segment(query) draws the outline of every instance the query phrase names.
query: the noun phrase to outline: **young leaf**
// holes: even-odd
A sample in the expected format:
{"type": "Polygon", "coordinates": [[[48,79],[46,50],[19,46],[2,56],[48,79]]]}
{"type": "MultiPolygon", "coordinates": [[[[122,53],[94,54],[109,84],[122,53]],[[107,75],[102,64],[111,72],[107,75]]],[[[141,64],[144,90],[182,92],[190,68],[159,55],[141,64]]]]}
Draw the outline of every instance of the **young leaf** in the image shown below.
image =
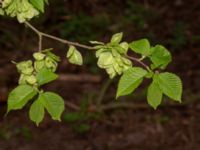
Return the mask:
{"type": "Polygon", "coordinates": [[[48,56],[55,61],[58,62],[60,61],[60,57],[56,55],[50,51],[46,51],[47,56],[48,56]]]}
{"type": "Polygon", "coordinates": [[[127,54],[129,46],[130,45],[126,42],[123,42],[119,44],[114,46],[113,47],[112,51],[117,51],[119,53],[125,55],[123,54],[127,54]]]}
{"type": "Polygon", "coordinates": [[[161,45],[156,45],[155,47],[151,48],[152,53],[150,57],[150,59],[153,63],[152,68],[154,69],[160,67],[161,69],[165,69],[168,64],[172,61],[172,58],[170,53],[166,48],[161,45]]]}
{"type": "Polygon", "coordinates": [[[58,75],[49,70],[45,68],[44,68],[40,70],[39,71],[36,75],[37,81],[39,85],[43,85],[52,81],[56,80],[58,77],[58,75]]]}
{"type": "MultiPolygon", "coordinates": [[[[36,8],[43,13],[44,11],[44,0],[30,0],[30,3],[36,8]]],[[[45,2],[46,2],[46,1],[45,0],[45,2]]]]}
{"type": "Polygon", "coordinates": [[[121,54],[127,54],[128,48],[129,48],[129,44],[126,42],[122,42],[121,44],[120,42],[120,47],[124,48],[123,49],[123,53],[121,54]]]}
{"type": "Polygon", "coordinates": [[[28,101],[32,99],[37,93],[35,89],[32,87],[28,85],[20,85],[14,89],[9,95],[8,100],[8,108],[7,112],[9,112],[11,110],[16,110],[21,109],[26,105],[28,101]]]}
{"type": "Polygon", "coordinates": [[[149,56],[151,53],[150,48],[150,44],[148,40],[146,39],[140,39],[142,40],[134,41],[133,42],[129,44],[130,49],[136,53],[140,54],[144,56],[149,56]]]}
{"type": "Polygon", "coordinates": [[[69,51],[67,53],[67,57],[70,63],[78,65],[82,65],[83,63],[83,59],[81,54],[74,46],[70,46],[69,51]]]}
{"type": "Polygon", "coordinates": [[[182,92],[182,84],[181,79],[176,75],[171,73],[165,72],[167,73],[163,73],[159,74],[159,86],[164,94],[168,96],[170,98],[176,101],[181,102],[182,92]]]}
{"type": "Polygon", "coordinates": [[[119,44],[117,43],[121,42],[123,35],[122,31],[121,33],[114,34],[111,39],[111,43],[114,43],[119,44]]]}
{"type": "Polygon", "coordinates": [[[36,123],[37,126],[39,126],[39,123],[43,120],[44,116],[44,107],[41,101],[43,100],[40,100],[44,97],[39,96],[37,100],[34,101],[30,108],[29,112],[29,116],[30,120],[31,120],[36,123]]]}
{"type": "MultiPolygon", "coordinates": [[[[155,80],[155,79],[154,80],[148,88],[147,94],[147,98],[148,104],[154,108],[154,109],[158,109],[157,108],[161,103],[163,94],[158,84],[155,80]]],[[[156,78],[157,77],[153,77],[155,78],[156,78]]]]}
{"type": "Polygon", "coordinates": [[[131,93],[140,85],[143,80],[143,78],[147,73],[147,71],[141,68],[137,67],[133,67],[133,68],[128,69],[122,76],[119,82],[117,91],[117,95],[116,97],[127,95],[131,93]]]}
{"type": "Polygon", "coordinates": [[[41,98],[41,102],[42,102],[44,107],[46,108],[48,112],[51,116],[53,120],[57,120],[60,121],[61,119],[61,114],[63,113],[64,109],[64,102],[63,98],[58,95],[55,93],[50,92],[46,92],[44,93],[43,93],[39,96],[43,97],[41,98]]]}

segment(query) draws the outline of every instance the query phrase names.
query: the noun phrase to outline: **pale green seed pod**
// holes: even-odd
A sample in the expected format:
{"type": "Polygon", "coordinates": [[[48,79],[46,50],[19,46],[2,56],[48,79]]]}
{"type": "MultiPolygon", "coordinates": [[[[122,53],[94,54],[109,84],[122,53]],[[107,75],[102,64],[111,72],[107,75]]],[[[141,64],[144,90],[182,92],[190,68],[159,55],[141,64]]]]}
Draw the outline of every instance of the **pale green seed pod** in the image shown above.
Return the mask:
{"type": "Polygon", "coordinates": [[[27,76],[26,79],[27,83],[31,85],[35,85],[33,84],[37,83],[37,81],[36,76],[32,75],[31,76],[27,76]]]}
{"type": "Polygon", "coordinates": [[[50,58],[51,57],[46,57],[45,60],[45,66],[53,72],[55,72],[57,68],[57,62],[50,58]]]}
{"type": "Polygon", "coordinates": [[[67,53],[67,56],[66,56],[68,60],[71,64],[80,65],[84,64],[83,63],[83,59],[81,53],[75,48],[77,47],[71,46],[70,47],[67,53]]]}
{"type": "Polygon", "coordinates": [[[120,53],[117,52],[116,49],[112,49],[112,55],[116,58],[120,58],[121,57],[120,53]]]}
{"type": "Polygon", "coordinates": [[[34,69],[32,65],[32,61],[28,60],[30,61],[23,61],[17,64],[16,66],[19,72],[23,74],[30,75],[33,73],[34,69]]]}
{"type": "Polygon", "coordinates": [[[17,63],[16,67],[18,68],[16,69],[23,70],[25,68],[26,68],[32,65],[32,61],[30,60],[26,61],[24,61],[17,63]]]}
{"type": "Polygon", "coordinates": [[[34,53],[33,56],[35,59],[35,60],[39,60],[38,61],[44,60],[44,59],[46,55],[42,53],[38,52],[36,53],[34,53]]]}
{"type": "Polygon", "coordinates": [[[45,65],[45,61],[43,60],[38,60],[34,62],[34,68],[37,72],[46,67],[45,65]]]}
{"type": "Polygon", "coordinates": [[[97,63],[100,68],[106,68],[114,63],[114,58],[111,52],[104,52],[100,54],[99,57],[99,58],[97,63]]]}
{"type": "Polygon", "coordinates": [[[3,0],[2,5],[3,8],[8,7],[6,6],[10,5],[13,0],[3,0]]]}
{"type": "Polygon", "coordinates": [[[130,66],[132,66],[132,62],[128,59],[123,57],[121,58],[124,64],[130,66]]]}
{"type": "Polygon", "coordinates": [[[123,54],[127,54],[128,48],[129,48],[129,44],[126,42],[122,42],[121,44],[120,42],[120,47],[122,47],[118,49],[119,53],[123,54]]]}
{"type": "Polygon", "coordinates": [[[116,75],[116,74],[115,70],[111,67],[109,68],[107,68],[106,71],[109,75],[109,76],[111,79],[115,77],[116,75]]]}
{"type": "Polygon", "coordinates": [[[123,68],[124,64],[122,60],[121,57],[119,58],[115,58],[115,60],[121,68],[122,66],[123,68]]]}
{"type": "Polygon", "coordinates": [[[114,70],[118,73],[117,74],[121,75],[123,71],[123,68],[119,66],[119,65],[116,61],[113,65],[114,70]]]}
{"type": "Polygon", "coordinates": [[[21,73],[28,75],[31,75],[33,73],[34,69],[32,66],[28,68],[22,70],[21,73]]]}
{"type": "Polygon", "coordinates": [[[4,0],[2,4],[2,6],[8,16],[9,15],[11,17],[15,17],[17,16],[18,21],[21,23],[26,22],[24,21],[29,20],[34,17],[38,15],[39,15],[39,11],[37,9],[36,10],[32,4],[30,4],[28,0],[4,0]]]}
{"type": "Polygon", "coordinates": [[[124,65],[123,69],[123,73],[124,72],[133,66],[128,65],[124,65]]]}
{"type": "Polygon", "coordinates": [[[18,82],[19,85],[26,84],[26,78],[27,76],[23,74],[21,74],[19,79],[18,82]]]}
{"type": "Polygon", "coordinates": [[[96,55],[97,58],[102,54],[100,53],[107,52],[109,51],[105,49],[104,48],[97,50],[96,53],[96,55]]]}
{"type": "Polygon", "coordinates": [[[106,72],[109,74],[110,78],[114,78],[116,75],[120,75],[125,71],[131,67],[132,67],[132,62],[128,59],[122,56],[125,54],[126,54],[129,46],[128,43],[124,42],[123,43],[116,45],[116,43],[111,43],[107,45],[107,48],[103,48],[99,50],[96,51],[96,57],[98,58],[98,62],[97,63],[100,68],[106,69],[106,72]]]}

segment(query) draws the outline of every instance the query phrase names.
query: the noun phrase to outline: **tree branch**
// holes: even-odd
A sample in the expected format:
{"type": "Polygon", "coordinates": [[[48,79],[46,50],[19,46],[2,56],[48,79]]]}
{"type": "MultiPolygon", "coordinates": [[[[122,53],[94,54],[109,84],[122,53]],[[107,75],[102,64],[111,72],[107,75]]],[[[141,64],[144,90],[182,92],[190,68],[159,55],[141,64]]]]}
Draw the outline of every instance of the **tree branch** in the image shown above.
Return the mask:
{"type": "Polygon", "coordinates": [[[91,46],[84,45],[76,42],[72,42],[58,37],[51,35],[45,33],[40,31],[33,26],[28,22],[25,22],[25,26],[26,25],[31,29],[37,34],[38,34],[39,38],[45,37],[48,38],[58,41],[64,44],[71,45],[87,49],[92,50],[96,49],[95,48],[91,46]]]}
{"type": "MultiPolygon", "coordinates": [[[[87,49],[91,50],[95,50],[95,48],[91,46],[84,45],[77,42],[72,42],[58,37],[51,35],[45,33],[40,31],[33,26],[28,22],[25,22],[25,26],[26,25],[36,33],[39,37],[39,51],[43,50],[42,49],[42,37],[44,37],[58,41],[64,44],[71,45],[87,49]]],[[[146,64],[142,62],[142,60],[137,58],[126,55],[125,57],[135,62],[136,62],[141,65],[146,69],[149,71],[150,71],[150,69],[146,64]]]]}
{"type": "Polygon", "coordinates": [[[141,65],[146,69],[149,71],[151,70],[148,65],[147,65],[143,62],[141,62],[143,61],[137,58],[126,55],[125,57],[135,62],[136,62],[141,65]]]}

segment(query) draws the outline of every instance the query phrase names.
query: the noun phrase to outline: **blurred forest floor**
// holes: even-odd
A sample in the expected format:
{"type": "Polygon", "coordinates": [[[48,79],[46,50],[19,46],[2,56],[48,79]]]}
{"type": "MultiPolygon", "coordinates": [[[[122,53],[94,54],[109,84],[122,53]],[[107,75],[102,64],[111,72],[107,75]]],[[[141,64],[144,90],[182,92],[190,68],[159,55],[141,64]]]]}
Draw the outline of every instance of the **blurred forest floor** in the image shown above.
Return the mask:
{"type": "Polygon", "coordinates": [[[28,114],[28,107],[22,110],[11,112],[7,117],[3,117],[6,111],[6,101],[8,92],[17,85],[18,74],[11,60],[18,61],[29,59],[34,51],[37,51],[37,36],[29,29],[19,24],[14,20],[6,18],[0,18],[0,89],[0,113],[1,117],[0,126],[0,150],[78,150],[178,150],[200,150],[200,101],[199,103],[200,96],[200,71],[199,67],[200,61],[200,25],[200,1],[194,0],[162,0],[158,1],[150,0],[84,0],[86,1],[76,0],[72,1],[68,0],[51,2],[44,15],[32,22],[35,26],[43,31],[69,40],[87,44],[91,40],[97,40],[108,41],[112,34],[118,32],[124,32],[126,41],[136,40],[144,37],[149,38],[153,45],[159,43],[166,46],[173,54],[173,63],[169,66],[168,70],[180,75],[183,81],[184,89],[183,104],[176,104],[168,100],[164,101],[162,106],[155,111],[146,104],[145,90],[145,85],[138,89],[136,94],[125,97],[116,102],[115,97],[117,78],[112,82],[108,88],[105,94],[100,93],[101,89],[106,87],[108,77],[103,70],[97,69],[94,54],[85,50],[81,50],[84,56],[85,65],[81,67],[70,65],[64,57],[68,47],[50,40],[44,40],[44,48],[54,47],[56,53],[60,55],[63,59],[58,71],[63,77],[44,88],[57,92],[65,98],[66,102],[70,102],[81,107],[77,112],[67,107],[61,123],[52,121],[48,115],[38,128],[33,123],[29,121],[28,114]],[[117,109],[108,110],[103,113],[97,113],[92,111],[92,105],[98,98],[102,99],[104,104],[111,102],[117,103],[121,101],[133,104],[133,108],[117,109]]]}

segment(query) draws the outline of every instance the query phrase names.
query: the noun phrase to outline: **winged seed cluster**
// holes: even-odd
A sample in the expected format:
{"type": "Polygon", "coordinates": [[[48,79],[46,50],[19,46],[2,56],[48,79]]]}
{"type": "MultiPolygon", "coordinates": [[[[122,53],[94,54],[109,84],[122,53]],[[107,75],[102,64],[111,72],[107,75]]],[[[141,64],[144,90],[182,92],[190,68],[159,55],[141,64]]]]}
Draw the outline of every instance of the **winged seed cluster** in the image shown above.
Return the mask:
{"type": "Polygon", "coordinates": [[[60,59],[59,57],[48,51],[45,52],[47,53],[43,53],[39,52],[33,54],[34,59],[35,59],[34,63],[30,60],[20,62],[16,64],[17,69],[20,74],[19,82],[19,85],[26,84],[32,85],[37,87],[38,86],[41,84],[43,84],[39,79],[41,75],[41,73],[47,72],[51,72],[53,75],[53,72],[55,72],[57,68],[57,64],[60,59]]]}
{"type": "Polygon", "coordinates": [[[98,57],[98,61],[97,63],[99,67],[105,69],[108,74],[109,74],[110,78],[114,78],[116,75],[120,75],[122,74],[128,69],[132,67],[132,62],[124,56],[127,55],[127,54],[129,46],[127,42],[121,42],[123,35],[122,33],[117,33],[112,37],[110,42],[106,44],[102,43],[103,42],[91,41],[91,43],[96,45],[95,48],[97,49],[96,54],[97,59],[98,57]]]}
{"type": "Polygon", "coordinates": [[[17,17],[18,21],[21,23],[22,23],[35,17],[39,15],[41,13],[39,12],[44,12],[44,5],[47,4],[48,4],[48,0],[39,0],[41,1],[35,0],[3,0],[2,5],[0,9],[0,15],[4,15],[5,14],[11,17],[17,17]]]}

